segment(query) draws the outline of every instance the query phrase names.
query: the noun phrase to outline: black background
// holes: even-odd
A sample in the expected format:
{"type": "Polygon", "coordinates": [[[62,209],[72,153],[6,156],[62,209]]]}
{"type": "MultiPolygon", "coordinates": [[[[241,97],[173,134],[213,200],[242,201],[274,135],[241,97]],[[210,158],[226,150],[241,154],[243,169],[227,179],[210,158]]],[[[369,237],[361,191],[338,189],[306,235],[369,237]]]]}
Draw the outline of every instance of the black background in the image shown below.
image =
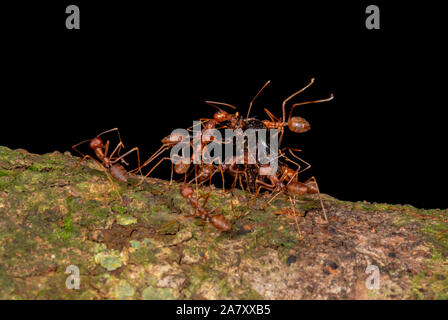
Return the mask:
{"type": "MultiPolygon", "coordinates": [[[[174,129],[189,127],[194,119],[213,116],[214,109],[204,104],[205,99],[236,104],[244,115],[250,101],[267,80],[273,81],[256,102],[252,115],[265,118],[263,107],[280,117],[282,101],[315,77],[317,82],[296,101],[325,98],[334,92],[335,100],[329,103],[306,106],[295,112],[310,121],[313,130],[300,136],[287,131],[286,146],[303,149],[302,157],[313,164],[311,172],[318,180],[321,191],[341,199],[410,204],[426,208],[448,207],[445,184],[448,173],[444,154],[446,141],[445,126],[446,51],[443,47],[445,33],[441,8],[405,3],[364,2],[338,3],[313,2],[306,5],[298,1],[250,2],[167,2],[142,4],[138,2],[84,1],[2,4],[1,30],[2,34],[1,144],[13,148],[23,148],[36,153],[70,150],[72,145],[113,127],[119,127],[127,148],[139,146],[144,160],[160,146],[160,140],[174,129]],[[65,9],[68,4],[78,4],[81,12],[81,30],[65,29],[65,9]],[[381,14],[381,30],[366,30],[366,8],[370,4],[378,4],[381,14]]],[[[169,167],[164,167],[155,176],[168,177],[169,167]]]]}

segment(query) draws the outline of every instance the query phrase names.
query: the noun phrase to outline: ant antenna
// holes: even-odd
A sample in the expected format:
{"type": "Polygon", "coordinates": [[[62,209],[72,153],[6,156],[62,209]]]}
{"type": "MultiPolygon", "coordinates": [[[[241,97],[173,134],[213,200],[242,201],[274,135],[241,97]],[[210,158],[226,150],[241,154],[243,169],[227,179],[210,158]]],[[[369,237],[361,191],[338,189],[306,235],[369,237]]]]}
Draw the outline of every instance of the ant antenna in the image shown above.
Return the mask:
{"type": "Polygon", "coordinates": [[[84,156],[81,152],[76,149],[76,147],[77,147],[82,144],[88,142],[89,142],[92,140],[90,139],[86,140],[85,140],[81,142],[80,142],[77,144],[71,147],[73,148],[73,149],[79,153],[84,156]]]}
{"type": "Polygon", "coordinates": [[[225,103],[210,101],[206,101],[206,103],[222,111],[223,110],[215,105],[220,105],[227,106],[233,109],[236,109],[236,107],[232,105],[225,103]]]}
{"type": "Polygon", "coordinates": [[[254,102],[261,93],[265,88],[266,86],[270,84],[271,80],[269,80],[261,89],[253,99],[250,103],[249,106],[249,108],[246,119],[248,119],[250,114],[251,109],[254,102]]]}
{"type": "Polygon", "coordinates": [[[122,147],[124,147],[124,144],[122,142],[121,136],[119,131],[118,128],[114,128],[112,129],[111,129],[101,133],[98,135],[96,136],[98,137],[102,135],[113,131],[117,131],[117,133],[119,140],[122,144],[122,147]]]}
{"type": "MultiPolygon", "coordinates": [[[[98,137],[104,134],[108,133],[112,131],[118,131],[118,128],[114,128],[112,129],[111,129],[101,133],[98,135],[96,136],[98,137]]],[[[121,139],[120,140],[121,142],[121,139]]]]}
{"type": "Polygon", "coordinates": [[[310,83],[302,89],[292,95],[284,101],[282,106],[283,114],[283,122],[284,124],[286,119],[285,116],[285,107],[286,103],[294,97],[302,92],[308,88],[315,82],[315,78],[312,78],[310,83]]]}

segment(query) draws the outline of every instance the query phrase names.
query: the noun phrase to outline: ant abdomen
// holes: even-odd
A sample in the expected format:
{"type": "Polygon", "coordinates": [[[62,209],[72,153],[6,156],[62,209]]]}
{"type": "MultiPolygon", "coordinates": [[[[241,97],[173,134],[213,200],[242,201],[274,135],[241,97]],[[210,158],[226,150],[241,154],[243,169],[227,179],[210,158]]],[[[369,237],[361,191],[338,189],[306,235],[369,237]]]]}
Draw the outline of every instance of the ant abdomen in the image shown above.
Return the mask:
{"type": "Polygon", "coordinates": [[[300,196],[304,195],[308,193],[308,187],[304,183],[298,182],[291,182],[287,187],[289,193],[295,196],[300,196]]]}
{"type": "Polygon", "coordinates": [[[310,130],[312,128],[311,127],[308,121],[305,119],[301,117],[292,117],[288,122],[288,126],[290,130],[291,131],[297,133],[304,133],[310,130]]]}
{"type": "Polygon", "coordinates": [[[110,173],[112,176],[114,178],[119,181],[124,183],[127,182],[128,178],[128,173],[124,167],[121,165],[119,164],[115,164],[110,167],[110,173]]]}
{"type": "Polygon", "coordinates": [[[178,174],[185,174],[188,170],[190,168],[190,164],[186,164],[181,162],[178,162],[174,167],[175,172],[178,174]]]}
{"type": "Polygon", "coordinates": [[[227,219],[222,215],[220,214],[216,214],[212,216],[211,215],[210,220],[211,222],[214,227],[221,231],[229,231],[231,228],[231,226],[227,219]]]}
{"type": "Polygon", "coordinates": [[[317,185],[314,181],[310,181],[304,184],[307,186],[308,190],[308,194],[315,194],[319,193],[319,190],[317,185]]]}

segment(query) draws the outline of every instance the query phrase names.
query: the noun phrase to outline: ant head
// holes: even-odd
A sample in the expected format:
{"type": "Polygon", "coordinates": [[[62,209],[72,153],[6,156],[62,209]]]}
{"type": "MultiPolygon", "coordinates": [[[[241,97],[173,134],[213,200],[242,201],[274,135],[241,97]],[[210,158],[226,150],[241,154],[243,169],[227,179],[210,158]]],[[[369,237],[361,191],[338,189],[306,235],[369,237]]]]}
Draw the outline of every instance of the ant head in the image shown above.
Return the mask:
{"type": "Polygon", "coordinates": [[[89,145],[91,149],[94,149],[103,148],[103,142],[101,138],[100,137],[96,137],[91,140],[89,145]]]}
{"type": "Polygon", "coordinates": [[[193,189],[190,185],[186,184],[180,187],[180,190],[182,197],[187,198],[188,198],[192,196],[194,192],[193,189]]]}
{"type": "Polygon", "coordinates": [[[214,120],[218,122],[221,122],[229,120],[229,113],[223,110],[218,110],[214,115],[214,120]]]}
{"type": "Polygon", "coordinates": [[[308,121],[305,119],[301,117],[293,117],[289,119],[288,124],[289,129],[293,132],[298,133],[303,133],[308,131],[312,128],[311,127],[308,121]]]}

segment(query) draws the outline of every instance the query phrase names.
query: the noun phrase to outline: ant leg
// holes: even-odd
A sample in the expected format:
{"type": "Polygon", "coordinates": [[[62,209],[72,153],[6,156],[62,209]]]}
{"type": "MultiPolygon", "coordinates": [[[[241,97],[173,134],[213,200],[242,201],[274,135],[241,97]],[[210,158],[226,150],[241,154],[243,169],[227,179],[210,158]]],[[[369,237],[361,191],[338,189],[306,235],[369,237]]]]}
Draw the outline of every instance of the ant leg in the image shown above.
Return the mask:
{"type": "Polygon", "coordinates": [[[245,188],[243,186],[242,182],[241,175],[238,175],[239,178],[238,178],[241,189],[241,190],[245,190],[245,188]]]}
{"type": "Polygon", "coordinates": [[[205,251],[203,260],[205,261],[207,258],[208,247],[209,239],[209,217],[207,217],[206,222],[206,249],[205,251]]]}
{"type": "Polygon", "coordinates": [[[281,145],[284,133],[284,131],[285,131],[283,126],[278,130],[280,131],[280,135],[278,144],[279,148],[281,145]]]}
{"type": "Polygon", "coordinates": [[[88,158],[92,159],[96,161],[96,159],[95,159],[89,155],[84,155],[83,157],[71,171],[72,172],[85,160],[88,158]]]}
{"type": "Polygon", "coordinates": [[[269,201],[265,203],[262,207],[264,209],[278,196],[283,192],[280,191],[276,193],[269,201]]]}
{"type": "Polygon", "coordinates": [[[132,174],[138,171],[142,168],[146,166],[155,159],[166,150],[168,149],[168,146],[166,145],[162,145],[151,157],[147,159],[143,165],[139,166],[139,168],[134,169],[128,172],[132,174]]]}
{"type": "MultiPolygon", "coordinates": [[[[298,106],[310,104],[326,102],[330,101],[334,99],[334,95],[332,93],[331,96],[329,98],[320,100],[311,101],[294,104],[291,109],[290,112],[288,120],[289,123],[290,118],[291,120],[293,110],[298,106]]],[[[282,135],[280,139],[279,145],[280,145],[282,140],[283,134],[282,132],[282,135]]],[[[285,123],[285,119],[283,119],[284,124],[285,123]]]]}
{"type": "Polygon", "coordinates": [[[86,156],[81,152],[79,150],[78,151],[76,147],[84,143],[92,141],[89,138],[89,140],[85,140],[79,143],[72,146],[72,150],[73,149],[81,155],[82,155],[82,157],[86,156]]]}
{"type": "MultiPolygon", "coordinates": [[[[255,196],[249,208],[250,209],[252,208],[258,196],[261,189],[264,188],[268,190],[274,190],[275,186],[276,185],[271,185],[267,184],[264,182],[260,181],[257,179],[255,183],[256,187],[257,185],[261,185],[257,188],[255,196]]],[[[265,206],[264,204],[263,209],[265,209],[266,204],[265,206]]]]}
{"type": "MultiPolygon", "coordinates": [[[[300,240],[303,240],[302,234],[301,233],[297,216],[295,206],[295,201],[293,202],[291,198],[291,196],[289,196],[289,198],[291,205],[293,213],[294,220],[297,228],[298,233],[300,240]]],[[[294,198],[295,199],[295,195],[294,198]]]]}
{"type": "Polygon", "coordinates": [[[187,178],[194,172],[194,168],[188,171],[190,172],[186,173],[185,174],[185,175],[183,179],[182,178],[176,181],[176,182],[180,182],[180,181],[184,180],[184,183],[187,184],[187,178]]]}
{"type": "Polygon", "coordinates": [[[85,155],[72,170],[72,172],[86,159],[88,158],[94,160],[100,167],[105,173],[107,177],[111,183],[114,190],[118,195],[123,205],[124,202],[115,184],[109,174],[107,170],[103,165],[103,164],[91,156],[89,155],[85,155]]]}
{"type": "MultiPolygon", "coordinates": [[[[289,185],[289,183],[295,179],[298,180],[298,174],[303,171],[300,171],[301,166],[297,163],[293,161],[286,157],[284,157],[285,159],[285,161],[289,162],[297,166],[297,169],[294,171],[294,175],[292,176],[287,184],[289,185]]],[[[285,173],[279,180],[282,182],[288,177],[285,171],[285,173]]]]}
{"type": "MultiPolygon", "coordinates": [[[[196,191],[196,198],[199,202],[199,195],[198,178],[197,169],[197,165],[194,165],[195,174],[195,178],[193,179],[195,179],[196,191]]],[[[198,206],[196,206],[195,209],[195,213],[197,216],[198,212],[198,206]]]]}
{"type": "Polygon", "coordinates": [[[238,175],[239,174],[235,174],[233,184],[232,182],[231,189],[229,190],[233,191],[233,190],[236,186],[238,175]]]}
{"type": "MultiPolygon", "coordinates": [[[[113,160],[114,159],[119,157],[114,157],[115,154],[118,150],[120,148],[123,146],[121,142],[120,142],[112,152],[109,157],[109,159],[113,160]]],[[[109,140],[107,143],[107,149],[108,151],[109,144],[109,140]]],[[[107,153],[106,154],[107,156],[107,153]]]]}
{"type": "Polygon", "coordinates": [[[232,198],[230,198],[231,206],[232,214],[233,212],[234,219],[237,219],[241,216],[237,216],[235,211],[234,208],[232,198]]]}
{"type": "Polygon", "coordinates": [[[259,186],[256,191],[254,198],[251,203],[249,207],[249,209],[251,209],[255,203],[256,200],[260,191],[263,186],[259,186]]]}
{"type": "Polygon", "coordinates": [[[165,144],[164,144],[152,155],[137,169],[130,171],[130,173],[133,173],[146,166],[159,156],[161,154],[169,148],[170,147],[165,144]]]}
{"type": "Polygon", "coordinates": [[[334,95],[332,93],[329,98],[325,99],[311,101],[298,103],[293,105],[290,111],[290,112],[288,120],[289,122],[289,118],[290,120],[294,109],[298,106],[300,106],[310,104],[321,103],[330,101],[334,99],[334,95]]]}
{"type": "MultiPolygon", "coordinates": [[[[238,217],[245,217],[250,211],[255,203],[256,200],[258,196],[260,191],[263,188],[267,188],[265,189],[271,190],[271,189],[265,186],[261,185],[256,189],[256,191],[255,195],[247,211],[243,214],[238,217]]],[[[257,183],[256,184],[257,186],[257,183]]],[[[263,208],[264,210],[264,207],[263,208]]]]}
{"type": "Polygon", "coordinates": [[[111,177],[110,177],[108,172],[107,171],[104,167],[104,166],[94,159],[100,165],[102,169],[105,173],[107,177],[111,183],[115,191],[119,197],[122,205],[124,204],[124,203],[123,199],[111,177]]]}
{"type": "Polygon", "coordinates": [[[170,148],[170,146],[166,145],[162,145],[162,147],[157,150],[149,159],[145,161],[145,163],[141,166],[144,167],[147,165],[159,156],[164,152],[170,148]]]}
{"type": "Polygon", "coordinates": [[[244,173],[246,181],[246,189],[249,193],[250,191],[250,187],[248,181],[249,181],[248,178],[246,170],[244,170],[244,173]]]}
{"type": "MultiPolygon", "coordinates": [[[[141,181],[137,184],[137,186],[142,184],[145,178],[151,174],[157,167],[158,166],[164,161],[167,160],[171,160],[171,158],[169,157],[164,157],[144,176],[143,176],[141,181]]],[[[141,169],[140,166],[139,169],[141,169]]]]}
{"type": "Polygon", "coordinates": [[[104,147],[104,157],[107,157],[109,149],[109,141],[107,141],[104,147]]]}
{"type": "Polygon", "coordinates": [[[224,170],[223,172],[222,166],[219,167],[220,171],[222,180],[222,194],[225,194],[225,185],[224,170]]]}
{"type": "MultiPolygon", "coordinates": [[[[292,156],[301,161],[308,166],[306,168],[299,171],[296,173],[298,174],[303,172],[306,171],[311,168],[311,164],[302,159],[292,152],[292,150],[296,151],[300,151],[302,150],[288,148],[288,150],[292,156]]],[[[286,159],[291,162],[293,162],[289,159],[286,159]]],[[[299,164],[298,167],[300,168],[299,164]]]]}
{"type": "MultiPolygon", "coordinates": [[[[204,123],[211,120],[215,120],[214,119],[208,118],[200,118],[199,120],[202,126],[203,126],[204,123]]],[[[194,126],[194,125],[189,127],[185,130],[189,131],[193,131],[192,130],[194,126]]]]}
{"type": "Polygon", "coordinates": [[[194,217],[194,215],[184,215],[186,216],[181,216],[181,217],[171,221],[167,224],[165,225],[160,229],[157,231],[159,232],[173,224],[186,218],[194,217]]]}
{"type": "Polygon", "coordinates": [[[216,172],[216,171],[212,173],[211,172],[209,179],[209,186],[211,189],[212,182],[212,178],[216,172]]]}
{"type": "MultiPolygon", "coordinates": [[[[276,185],[271,185],[267,184],[264,182],[257,179],[255,182],[256,192],[254,198],[251,203],[249,207],[249,209],[251,209],[255,203],[261,189],[264,188],[268,190],[274,190],[275,186],[276,185]],[[258,184],[260,186],[257,188],[258,184]]],[[[263,208],[264,210],[265,206],[263,206],[263,208]]]]}
{"type": "Polygon", "coordinates": [[[316,187],[317,191],[321,206],[323,210],[324,217],[326,222],[328,223],[328,221],[325,206],[324,206],[320,191],[315,177],[313,176],[304,183],[304,184],[308,184],[312,182],[313,182],[316,187]]]}
{"type": "Polygon", "coordinates": [[[269,117],[271,121],[272,122],[276,122],[280,123],[282,121],[276,117],[266,108],[264,110],[269,117]]]}
{"type": "Polygon", "coordinates": [[[121,143],[121,147],[119,149],[117,154],[119,155],[122,147],[123,148],[125,147],[123,142],[122,141],[120,133],[118,129],[119,128],[114,128],[103,132],[96,136],[98,137],[104,134],[114,131],[116,131],[118,136],[119,142],[121,143]]]}
{"type": "MultiPolygon", "coordinates": [[[[138,147],[134,147],[134,148],[122,155],[112,161],[112,163],[115,163],[121,160],[125,157],[131,153],[135,151],[137,152],[138,166],[138,171],[139,171],[141,176],[143,176],[143,174],[141,170],[140,160],[139,149],[138,147]]],[[[111,155],[112,156],[115,152],[117,149],[117,147],[111,155]]],[[[119,146],[121,144],[120,142],[119,146]]]]}
{"type": "MultiPolygon", "coordinates": [[[[195,173],[195,177],[191,179],[191,180],[186,183],[189,184],[190,184],[197,181],[198,179],[199,178],[203,176],[203,175],[201,172],[199,175],[197,174],[196,165],[195,166],[193,170],[195,173]]],[[[198,182],[198,185],[201,185],[206,181],[208,180],[206,178],[204,181],[200,182],[198,182]]]]}
{"type": "Polygon", "coordinates": [[[209,192],[203,202],[202,206],[204,209],[207,203],[211,193],[209,192]]]}
{"type": "Polygon", "coordinates": [[[448,230],[444,230],[446,231],[442,231],[437,234],[436,237],[437,241],[438,239],[439,241],[444,234],[448,233],[448,230]]]}

